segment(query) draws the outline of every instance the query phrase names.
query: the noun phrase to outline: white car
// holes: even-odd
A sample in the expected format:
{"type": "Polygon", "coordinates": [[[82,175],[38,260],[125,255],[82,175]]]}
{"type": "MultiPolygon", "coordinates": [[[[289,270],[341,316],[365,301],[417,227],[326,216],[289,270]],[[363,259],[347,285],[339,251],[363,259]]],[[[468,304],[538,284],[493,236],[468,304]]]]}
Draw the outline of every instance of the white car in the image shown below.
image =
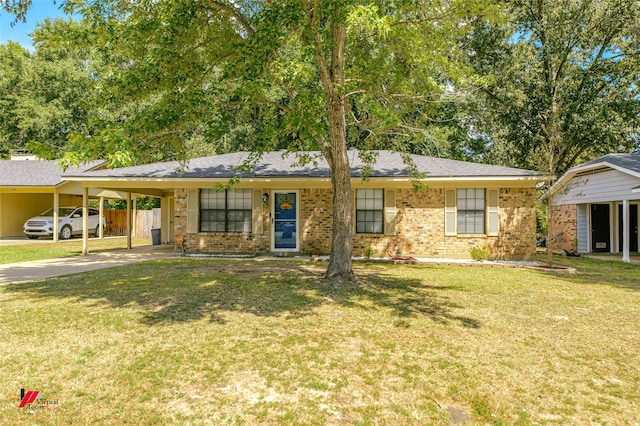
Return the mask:
{"type": "MultiPolygon", "coordinates": [[[[57,229],[60,239],[65,240],[71,238],[72,235],[82,234],[83,224],[82,211],[82,207],[60,207],[58,215],[59,219],[59,223],[57,229]]],[[[24,223],[23,230],[26,236],[31,239],[36,239],[41,236],[52,236],[54,231],[53,218],[54,209],[49,209],[38,216],[31,218],[24,223]]],[[[99,210],[94,208],[89,208],[88,211],[89,216],[88,221],[89,232],[93,232],[96,237],[99,233],[99,210]]],[[[103,217],[103,228],[106,228],[106,222],[103,217]]]]}

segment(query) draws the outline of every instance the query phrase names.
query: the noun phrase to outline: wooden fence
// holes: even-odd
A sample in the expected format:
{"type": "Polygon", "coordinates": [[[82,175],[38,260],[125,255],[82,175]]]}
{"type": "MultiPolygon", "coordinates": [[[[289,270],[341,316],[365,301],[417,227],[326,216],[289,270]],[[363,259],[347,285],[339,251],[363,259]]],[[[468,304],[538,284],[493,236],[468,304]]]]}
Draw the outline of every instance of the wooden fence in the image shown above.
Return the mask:
{"type": "MultiPolygon", "coordinates": [[[[136,210],[133,215],[132,222],[132,235],[141,238],[151,238],[151,229],[161,227],[161,208],[157,208],[150,210],[136,210]]],[[[123,236],[126,235],[126,210],[105,210],[104,212],[106,223],[106,228],[105,235],[123,236]]]]}

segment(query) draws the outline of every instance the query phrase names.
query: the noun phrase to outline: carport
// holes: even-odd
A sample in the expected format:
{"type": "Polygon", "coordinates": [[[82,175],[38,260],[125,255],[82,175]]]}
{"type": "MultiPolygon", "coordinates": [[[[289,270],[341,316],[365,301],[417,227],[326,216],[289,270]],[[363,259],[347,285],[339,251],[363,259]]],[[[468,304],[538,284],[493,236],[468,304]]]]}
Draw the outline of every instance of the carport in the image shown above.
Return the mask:
{"type": "MultiPolygon", "coordinates": [[[[42,160],[31,154],[16,153],[12,155],[11,159],[0,161],[0,237],[6,237],[22,235],[22,226],[25,220],[53,207],[54,211],[54,223],[58,223],[58,211],[60,206],[69,205],[76,206],[84,203],[83,198],[95,198],[100,199],[100,218],[105,216],[102,208],[104,199],[122,199],[125,194],[92,187],[86,194],[81,184],[77,182],[71,182],[62,177],[64,172],[56,161],[42,160]]],[[[68,168],[67,173],[79,173],[101,169],[106,166],[106,161],[95,161],[68,168]]],[[[53,237],[54,241],[58,241],[58,234],[54,233],[53,237]]],[[[103,238],[103,230],[101,226],[99,237],[103,238]]]]}
{"type": "Polygon", "coordinates": [[[65,179],[81,186],[82,190],[83,222],[83,254],[88,254],[88,218],[85,209],[88,209],[88,200],[92,193],[103,191],[122,194],[126,200],[127,220],[126,228],[127,248],[132,249],[132,202],[135,196],[148,196],[160,198],[161,220],[160,232],[162,244],[168,244],[173,243],[174,237],[173,225],[174,211],[174,193],[173,184],[159,179],[127,179],[116,176],[118,169],[104,169],[83,172],[75,171],[63,175],[65,179]]]}

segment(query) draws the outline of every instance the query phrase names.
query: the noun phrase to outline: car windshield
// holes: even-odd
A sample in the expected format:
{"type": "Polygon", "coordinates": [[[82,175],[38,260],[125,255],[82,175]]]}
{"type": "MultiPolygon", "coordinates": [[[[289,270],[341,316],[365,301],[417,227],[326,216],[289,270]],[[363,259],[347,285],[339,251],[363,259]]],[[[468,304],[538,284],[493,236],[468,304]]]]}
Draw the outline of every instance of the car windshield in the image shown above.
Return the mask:
{"type": "MultiPolygon", "coordinates": [[[[72,213],[75,209],[73,208],[59,208],[59,217],[63,217],[71,215],[72,213]]],[[[54,210],[55,209],[51,208],[39,215],[42,216],[53,216],[54,210]]]]}

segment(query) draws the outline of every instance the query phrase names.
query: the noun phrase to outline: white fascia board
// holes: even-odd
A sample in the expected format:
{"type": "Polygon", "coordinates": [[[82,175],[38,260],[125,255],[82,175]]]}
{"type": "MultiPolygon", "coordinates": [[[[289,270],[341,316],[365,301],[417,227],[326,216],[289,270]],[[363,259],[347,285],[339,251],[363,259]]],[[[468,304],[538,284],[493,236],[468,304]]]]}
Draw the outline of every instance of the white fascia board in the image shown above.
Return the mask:
{"type": "MultiPolygon", "coordinates": [[[[453,176],[451,177],[432,177],[434,178],[427,177],[423,179],[420,179],[420,181],[449,181],[447,182],[456,181],[466,182],[469,181],[484,181],[497,182],[520,181],[546,181],[552,179],[547,176],[473,176],[457,177],[453,176]]],[[[408,178],[405,180],[409,181],[412,179],[408,178]]]]}
{"type": "Polygon", "coordinates": [[[640,178],[640,173],[634,171],[629,169],[612,164],[605,162],[604,164],[609,167],[611,168],[630,175],[635,177],[640,178]]]}
{"type": "Polygon", "coordinates": [[[593,170],[603,167],[604,163],[599,163],[595,164],[585,165],[580,165],[572,168],[563,174],[542,197],[544,199],[548,197],[549,195],[553,195],[569,181],[579,173],[586,171],[593,170]]]}
{"type": "MultiPolygon", "coordinates": [[[[214,183],[223,182],[227,182],[232,178],[227,177],[223,178],[160,178],[138,177],[118,177],[102,176],[98,177],[82,176],[68,176],[64,177],[69,181],[96,182],[165,182],[174,184],[181,182],[189,183],[200,182],[210,182],[214,183]]],[[[462,182],[473,181],[507,182],[522,181],[547,181],[553,179],[548,176],[473,176],[457,177],[453,176],[447,177],[428,177],[417,180],[423,182],[436,181],[434,182],[446,181],[444,182],[458,181],[462,182]]],[[[327,177],[295,177],[250,177],[246,178],[240,177],[240,181],[247,183],[264,183],[275,182],[279,183],[295,181],[331,182],[331,178],[327,177]]],[[[414,180],[409,177],[369,177],[367,181],[406,182],[411,182],[414,180]]],[[[352,177],[352,180],[361,180],[361,177],[352,177]]]]}
{"type": "MultiPolygon", "coordinates": [[[[89,183],[111,183],[116,182],[121,183],[125,182],[136,183],[165,183],[169,184],[173,187],[180,183],[196,183],[200,182],[207,183],[228,183],[231,177],[219,178],[161,178],[139,177],[116,177],[102,176],[98,177],[76,176],[71,176],[67,178],[71,181],[79,181],[89,183]]],[[[244,178],[240,177],[239,180],[244,183],[250,183],[254,182],[258,183],[279,182],[305,181],[322,182],[330,182],[331,178],[312,178],[308,177],[300,178],[244,178]]]]}

